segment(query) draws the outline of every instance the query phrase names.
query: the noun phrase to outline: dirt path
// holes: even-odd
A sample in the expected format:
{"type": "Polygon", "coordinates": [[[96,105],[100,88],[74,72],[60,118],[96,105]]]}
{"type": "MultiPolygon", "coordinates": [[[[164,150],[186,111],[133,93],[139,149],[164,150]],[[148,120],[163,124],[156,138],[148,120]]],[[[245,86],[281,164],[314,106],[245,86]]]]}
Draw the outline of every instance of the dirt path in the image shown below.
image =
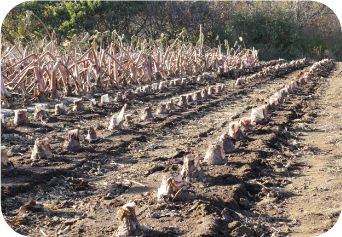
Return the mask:
{"type": "Polygon", "coordinates": [[[338,63],[334,73],[327,81],[315,96],[318,96],[317,100],[312,101],[306,109],[311,112],[309,119],[311,123],[297,124],[297,129],[303,129],[298,135],[302,139],[301,143],[305,150],[302,156],[297,157],[296,163],[302,163],[304,168],[294,173],[291,184],[286,186],[285,190],[295,195],[285,201],[284,209],[289,219],[295,223],[289,230],[290,236],[313,236],[325,232],[333,226],[336,222],[341,210],[342,190],[342,184],[341,180],[342,176],[342,116],[342,63],[338,63]]]}

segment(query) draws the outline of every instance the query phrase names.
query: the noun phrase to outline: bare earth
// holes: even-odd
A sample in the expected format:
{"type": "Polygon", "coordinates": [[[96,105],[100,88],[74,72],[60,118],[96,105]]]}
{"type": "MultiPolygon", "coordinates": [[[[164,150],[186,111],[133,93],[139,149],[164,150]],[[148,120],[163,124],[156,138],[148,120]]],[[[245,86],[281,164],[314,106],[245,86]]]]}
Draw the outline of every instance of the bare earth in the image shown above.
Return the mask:
{"type": "MultiPolygon", "coordinates": [[[[156,117],[153,122],[136,122],[131,129],[110,134],[106,130],[110,114],[119,111],[123,104],[112,104],[99,111],[53,117],[51,121],[43,126],[35,122],[18,128],[11,126],[2,136],[2,143],[11,149],[11,156],[15,169],[9,170],[1,169],[1,207],[5,219],[16,232],[31,236],[112,236],[120,223],[116,214],[117,208],[130,201],[135,201],[137,217],[144,230],[144,236],[244,236],[313,236],[326,231],[334,225],[341,210],[342,188],[342,63],[337,63],[335,68],[327,78],[318,78],[310,82],[288,99],[278,111],[274,112],[268,124],[260,125],[246,132],[247,138],[243,141],[235,142],[236,152],[226,155],[227,161],[223,166],[203,166],[206,176],[202,181],[190,183],[191,192],[187,200],[161,205],[157,203],[156,194],[163,176],[179,173],[184,156],[192,149],[204,154],[211,142],[228,129],[229,122],[249,114],[252,108],[262,104],[265,99],[300,75],[306,68],[292,72],[284,76],[251,83],[243,89],[233,89],[234,79],[217,79],[206,84],[225,83],[224,92],[204,102],[192,105],[188,111],[179,111],[169,116],[156,117]],[[81,140],[83,150],[77,153],[62,150],[65,132],[78,125],[82,127],[90,125],[96,127],[101,138],[97,144],[87,144],[83,134],[81,140]],[[49,139],[55,156],[51,161],[43,160],[32,162],[29,158],[34,139],[45,134],[49,139]],[[18,209],[30,200],[36,201],[36,205],[18,220],[18,209]]],[[[143,105],[152,104],[155,110],[157,102],[204,87],[204,84],[189,86],[150,96],[128,103],[129,112],[140,111],[143,105]]]]}
{"type": "Polygon", "coordinates": [[[304,167],[292,179],[292,183],[285,188],[290,192],[293,192],[294,196],[285,201],[285,210],[289,215],[290,220],[298,220],[298,224],[289,230],[292,236],[315,236],[328,230],[334,225],[341,211],[342,189],[342,102],[342,66],[339,62],[335,72],[319,90],[316,95],[318,98],[310,102],[308,107],[313,115],[314,119],[299,136],[302,144],[308,152],[298,158],[296,162],[303,163],[304,167]]]}

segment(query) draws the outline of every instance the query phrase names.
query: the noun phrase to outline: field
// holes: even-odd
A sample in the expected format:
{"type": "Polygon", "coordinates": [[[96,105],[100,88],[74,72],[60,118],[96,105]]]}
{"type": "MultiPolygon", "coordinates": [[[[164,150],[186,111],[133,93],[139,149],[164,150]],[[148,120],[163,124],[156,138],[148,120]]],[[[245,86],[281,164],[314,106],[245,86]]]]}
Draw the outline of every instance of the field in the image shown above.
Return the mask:
{"type": "MultiPolygon", "coordinates": [[[[109,102],[96,105],[89,103],[89,97],[63,97],[61,101],[67,106],[66,114],[54,115],[54,103],[46,103],[47,120],[41,121],[33,118],[33,114],[29,113],[27,122],[14,127],[12,110],[2,110],[8,112],[2,124],[1,142],[7,149],[10,162],[1,167],[1,205],[3,214],[8,224],[19,233],[31,236],[109,236],[117,234],[118,227],[127,225],[125,231],[132,235],[157,236],[241,236],[309,236],[327,231],[334,225],[340,212],[341,190],[341,116],[342,64],[329,61],[314,62],[305,60],[298,60],[291,63],[280,61],[267,62],[237,75],[224,73],[203,73],[199,80],[196,76],[188,76],[170,83],[174,78],[168,79],[166,88],[134,94],[130,97],[118,98],[118,91],[109,91],[109,102]],[[223,133],[231,132],[231,121],[237,121],[242,137],[234,137],[229,133],[227,140],[232,142],[235,149],[223,152],[224,143],[207,159],[208,146],[214,143],[223,133]],[[261,119],[242,124],[242,118],[249,118],[252,108],[258,108],[266,102],[270,105],[269,98],[285,87],[287,91],[274,106],[267,108],[261,119]],[[36,138],[47,138],[54,157],[32,159],[31,154],[36,138]],[[79,127],[80,148],[75,150],[66,148],[64,144],[69,130],[79,127]],[[175,191],[169,191],[162,200],[157,201],[157,193],[164,176],[172,179],[175,191]],[[119,111],[126,105],[125,121],[120,121],[110,131],[108,125],[112,116],[120,120],[119,111]],[[214,92],[207,94],[194,101],[185,96],[198,91],[208,91],[210,86],[214,92]],[[172,98],[175,107],[166,113],[155,114],[164,101],[169,107],[172,98]],[[90,126],[96,131],[98,139],[89,143],[86,138],[90,126]],[[185,166],[184,157],[200,162],[200,167],[185,166]],[[79,98],[85,108],[74,111],[70,107],[79,98]],[[136,218],[131,209],[121,206],[134,201],[136,218]],[[177,180],[183,168],[189,168],[181,181],[177,180]],[[292,88],[287,85],[306,77],[292,88]],[[216,165],[210,163],[222,158],[223,162],[216,165]],[[139,227],[133,225],[137,219],[139,227]],[[152,110],[152,118],[147,112],[152,110]]],[[[94,98],[99,101],[102,94],[94,94],[94,98]]],[[[34,111],[32,105],[27,110],[34,111]]]]}

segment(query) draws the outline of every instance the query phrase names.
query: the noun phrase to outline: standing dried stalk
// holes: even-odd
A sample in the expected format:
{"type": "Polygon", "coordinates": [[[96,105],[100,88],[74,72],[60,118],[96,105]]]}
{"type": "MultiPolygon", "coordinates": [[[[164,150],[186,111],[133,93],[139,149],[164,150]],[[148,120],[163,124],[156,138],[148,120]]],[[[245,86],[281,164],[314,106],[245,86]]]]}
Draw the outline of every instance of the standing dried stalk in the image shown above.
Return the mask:
{"type": "MultiPolygon", "coordinates": [[[[16,83],[12,90],[17,92],[22,88],[43,100],[48,94],[52,99],[64,93],[68,95],[92,91],[96,88],[109,89],[113,86],[120,86],[130,84],[141,84],[155,80],[159,80],[166,76],[174,76],[182,74],[195,75],[213,68],[219,68],[219,74],[228,71],[227,68],[236,69],[252,67],[257,64],[257,55],[254,50],[240,49],[234,55],[227,49],[226,53],[221,51],[219,47],[215,48],[203,47],[203,43],[194,45],[178,41],[166,47],[166,51],[161,49],[159,44],[136,44],[120,42],[112,42],[106,48],[102,43],[99,50],[95,50],[90,45],[86,48],[76,42],[86,42],[87,37],[76,36],[70,50],[64,53],[51,41],[48,45],[54,45],[47,51],[47,47],[40,49],[35,47],[23,49],[19,44],[16,48],[20,54],[6,52],[2,59],[2,70],[3,74],[1,82],[1,95],[10,96],[5,86],[16,83]],[[29,75],[35,75],[31,79],[27,79],[29,75]],[[24,55],[21,51],[25,51],[24,55]]],[[[198,83],[213,78],[209,73],[204,73],[198,77],[198,83]]],[[[183,78],[172,81],[172,85],[187,84],[189,80],[183,78]]],[[[103,33],[99,33],[103,38],[108,37],[103,33]]],[[[143,91],[148,93],[149,88],[145,87],[143,91]]],[[[137,42],[147,42],[142,39],[137,42]]]]}

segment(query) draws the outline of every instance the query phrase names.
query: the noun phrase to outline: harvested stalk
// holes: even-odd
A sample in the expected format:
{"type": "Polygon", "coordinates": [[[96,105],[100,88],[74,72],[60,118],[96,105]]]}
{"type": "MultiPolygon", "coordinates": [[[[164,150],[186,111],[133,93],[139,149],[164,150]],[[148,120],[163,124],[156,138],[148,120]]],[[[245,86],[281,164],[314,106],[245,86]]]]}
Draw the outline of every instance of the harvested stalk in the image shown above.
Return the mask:
{"type": "Polygon", "coordinates": [[[224,85],[223,84],[220,84],[216,85],[216,93],[221,93],[223,91],[224,87],[224,85]]]}
{"type": "Polygon", "coordinates": [[[156,112],[157,115],[163,115],[168,113],[168,112],[166,108],[166,104],[162,102],[158,104],[156,112]]]}
{"type": "Polygon", "coordinates": [[[66,150],[75,152],[80,150],[81,146],[80,147],[79,132],[79,128],[69,131],[67,135],[65,140],[64,147],[66,150]]]}
{"type": "Polygon", "coordinates": [[[238,122],[234,121],[235,122],[230,122],[228,126],[228,134],[232,139],[237,140],[242,140],[244,137],[243,133],[240,128],[240,126],[238,122]]]}
{"type": "Polygon", "coordinates": [[[105,94],[101,96],[100,101],[100,102],[102,105],[107,104],[110,102],[109,99],[109,95],[107,94],[105,94]]]}
{"type": "Polygon", "coordinates": [[[17,225],[21,224],[21,220],[25,213],[27,213],[33,209],[36,204],[37,203],[33,200],[30,200],[30,201],[21,206],[18,211],[13,221],[13,223],[17,225]]]}
{"type": "Polygon", "coordinates": [[[165,90],[168,86],[167,81],[161,81],[159,84],[158,89],[161,91],[165,90]]]}
{"type": "Polygon", "coordinates": [[[197,91],[193,93],[192,98],[194,102],[200,101],[202,98],[201,91],[197,91]]]}
{"type": "Polygon", "coordinates": [[[126,110],[127,106],[127,104],[125,104],[122,108],[119,114],[117,115],[113,115],[110,120],[109,127],[108,125],[108,130],[112,131],[113,130],[118,129],[122,129],[123,127],[124,118],[124,114],[126,110]]]}
{"type": "Polygon", "coordinates": [[[15,126],[18,126],[26,124],[28,122],[27,111],[27,110],[20,109],[18,110],[14,110],[14,120],[13,122],[15,126]]]}
{"type": "Polygon", "coordinates": [[[183,165],[182,169],[180,173],[181,177],[184,179],[188,182],[192,180],[193,179],[198,179],[203,177],[204,175],[204,174],[201,168],[198,154],[190,154],[184,157],[183,165]]]}
{"type": "Polygon", "coordinates": [[[192,101],[193,103],[192,94],[187,94],[186,97],[187,104],[190,104],[192,101]]]}
{"type": "Polygon", "coordinates": [[[14,167],[13,163],[11,162],[13,161],[9,161],[8,156],[8,152],[6,148],[2,147],[1,148],[1,166],[4,168],[6,168],[10,166],[14,167]]]}
{"type": "Polygon", "coordinates": [[[50,146],[49,141],[47,138],[41,139],[37,138],[35,141],[35,142],[31,155],[31,159],[35,160],[42,159],[48,159],[53,157],[53,154],[50,146]]]}
{"type": "Polygon", "coordinates": [[[120,222],[120,224],[115,234],[115,236],[119,237],[130,236],[134,236],[139,235],[141,230],[137,218],[135,211],[135,206],[136,206],[134,202],[132,202],[124,205],[118,209],[117,214],[119,218],[120,222]]]}
{"type": "Polygon", "coordinates": [[[132,114],[128,114],[124,116],[124,119],[123,126],[127,128],[132,126],[133,122],[132,124],[132,114]]]}
{"type": "Polygon", "coordinates": [[[186,109],[188,107],[186,97],[185,95],[181,95],[179,98],[178,106],[182,109],[186,109]]]}
{"type": "Polygon", "coordinates": [[[182,179],[180,175],[178,176],[172,176],[167,178],[164,175],[162,180],[161,185],[158,189],[157,198],[158,202],[169,201],[176,201],[176,200],[181,198],[185,198],[185,196],[187,188],[186,184],[182,179]]]}
{"type": "Polygon", "coordinates": [[[265,119],[264,112],[263,108],[259,107],[252,109],[250,117],[251,117],[251,124],[254,125],[262,123],[264,120],[265,119]]]}
{"type": "Polygon", "coordinates": [[[1,134],[7,130],[7,126],[4,115],[2,113],[1,115],[1,134]]]}
{"type": "Polygon", "coordinates": [[[115,97],[114,100],[116,102],[122,102],[123,100],[123,94],[120,92],[118,92],[115,97]]]}
{"type": "Polygon", "coordinates": [[[89,127],[87,133],[86,138],[85,138],[89,143],[96,142],[98,139],[95,129],[93,127],[89,127]]]}
{"type": "Polygon", "coordinates": [[[239,122],[239,126],[243,129],[248,129],[251,125],[251,118],[249,117],[244,117],[240,119],[239,122]]]}
{"type": "Polygon", "coordinates": [[[84,107],[82,101],[84,100],[80,99],[78,99],[74,101],[73,104],[72,111],[75,112],[79,112],[84,111],[84,107]]]}
{"type": "Polygon", "coordinates": [[[224,164],[224,153],[222,145],[220,142],[216,142],[216,143],[209,145],[209,146],[206,152],[203,162],[209,165],[220,165],[224,164]]]}
{"type": "Polygon", "coordinates": [[[45,107],[41,105],[36,105],[35,108],[34,115],[34,119],[38,121],[45,122],[45,123],[49,120],[49,116],[45,109],[45,107]]]}
{"type": "Polygon", "coordinates": [[[56,104],[55,107],[55,115],[61,115],[66,114],[66,111],[63,103],[59,103],[61,104],[56,104]]]}
{"type": "Polygon", "coordinates": [[[208,97],[207,89],[205,88],[201,90],[201,96],[202,100],[206,100],[208,97]]]}
{"type": "Polygon", "coordinates": [[[173,99],[170,100],[170,101],[166,103],[166,110],[170,112],[170,111],[174,111],[175,109],[174,102],[173,104],[173,99]]]}
{"type": "Polygon", "coordinates": [[[223,133],[219,138],[219,142],[221,145],[223,149],[224,153],[231,153],[235,151],[235,147],[231,139],[230,139],[228,134],[227,133],[223,133]]]}
{"type": "Polygon", "coordinates": [[[216,92],[216,91],[214,86],[209,86],[208,89],[208,94],[209,96],[213,96],[216,92]]]}
{"type": "Polygon", "coordinates": [[[149,120],[153,119],[152,110],[152,108],[150,104],[149,106],[145,107],[142,112],[141,119],[143,121],[149,120]]]}

